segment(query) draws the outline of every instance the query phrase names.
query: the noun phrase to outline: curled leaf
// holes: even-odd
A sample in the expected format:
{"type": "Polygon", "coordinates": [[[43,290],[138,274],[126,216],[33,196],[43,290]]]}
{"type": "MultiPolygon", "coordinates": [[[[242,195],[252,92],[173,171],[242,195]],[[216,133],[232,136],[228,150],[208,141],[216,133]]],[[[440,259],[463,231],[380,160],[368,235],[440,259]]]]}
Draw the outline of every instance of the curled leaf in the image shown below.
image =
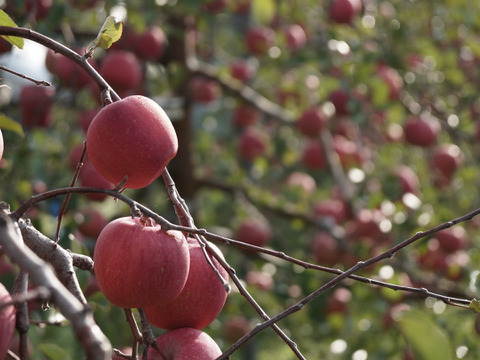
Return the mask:
{"type": "Polygon", "coordinates": [[[23,129],[21,124],[18,122],[5,115],[0,113],[0,129],[2,129],[12,131],[18,134],[23,137],[24,135],[23,129]]]}
{"type": "Polygon", "coordinates": [[[108,49],[111,45],[120,39],[122,35],[124,23],[112,16],[108,16],[105,21],[100,30],[96,38],[90,44],[87,48],[86,54],[91,56],[96,48],[100,47],[104,49],[108,49]]]}

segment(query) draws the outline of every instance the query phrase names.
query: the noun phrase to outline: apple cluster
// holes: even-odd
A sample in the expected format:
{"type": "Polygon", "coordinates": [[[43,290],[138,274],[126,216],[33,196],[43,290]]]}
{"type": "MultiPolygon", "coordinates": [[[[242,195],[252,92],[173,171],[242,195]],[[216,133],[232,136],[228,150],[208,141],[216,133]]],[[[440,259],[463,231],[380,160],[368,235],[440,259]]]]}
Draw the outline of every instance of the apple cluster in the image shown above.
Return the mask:
{"type": "MultiPolygon", "coordinates": [[[[159,328],[173,331],[159,337],[160,348],[167,352],[180,350],[168,349],[173,346],[180,346],[185,352],[197,336],[210,355],[219,351],[218,346],[205,334],[200,331],[214,321],[223,308],[228,295],[218,274],[228,281],[228,274],[215,257],[210,255],[207,263],[206,253],[196,239],[184,236],[180,231],[165,231],[151,219],[124,217],[109,222],[99,234],[94,251],[95,274],[99,288],[111,303],[122,308],[144,308],[149,323],[159,328]],[[178,343],[182,338],[185,344],[178,343]],[[175,341],[167,340],[175,337],[175,341]],[[218,275],[212,267],[216,268],[218,275]]],[[[211,243],[210,248],[223,258],[220,250],[211,243]]],[[[154,354],[152,358],[164,358],[154,354]]]]}

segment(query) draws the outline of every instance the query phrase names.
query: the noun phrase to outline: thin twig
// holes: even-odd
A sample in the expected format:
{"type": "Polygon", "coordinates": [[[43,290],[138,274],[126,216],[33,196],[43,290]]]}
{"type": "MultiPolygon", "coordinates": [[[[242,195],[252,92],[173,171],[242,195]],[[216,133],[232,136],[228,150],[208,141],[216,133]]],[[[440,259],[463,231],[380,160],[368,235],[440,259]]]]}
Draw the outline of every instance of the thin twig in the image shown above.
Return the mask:
{"type": "Polygon", "coordinates": [[[5,71],[32,82],[39,86],[44,86],[48,87],[53,85],[49,82],[44,80],[37,80],[31,77],[26,75],[7,68],[4,66],[0,66],[0,70],[4,70],[5,71]]]}

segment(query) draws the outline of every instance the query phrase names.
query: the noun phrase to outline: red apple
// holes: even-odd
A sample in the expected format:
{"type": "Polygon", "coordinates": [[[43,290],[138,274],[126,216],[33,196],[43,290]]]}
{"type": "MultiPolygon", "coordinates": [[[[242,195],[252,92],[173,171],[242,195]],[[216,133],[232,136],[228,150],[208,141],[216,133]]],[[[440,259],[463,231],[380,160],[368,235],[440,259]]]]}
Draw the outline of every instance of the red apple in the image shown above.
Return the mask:
{"type": "Polygon", "coordinates": [[[205,0],[203,4],[203,8],[208,12],[213,13],[211,14],[216,14],[224,10],[230,1],[231,0],[205,0]]]}
{"type": "Polygon", "coordinates": [[[99,287],[107,299],[113,304],[122,308],[141,308],[168,303],[178,296],[185,285],[189,271],[190,259],[187,241],[180,231],[165,231],[151,219],[143,219],[127,217],[115,219],[105,226],[97,239],[94,251],[94,268],[99,287]]]}
{"type": "Polygon", "coordinates": [[[435,234],[436,239],[438,240],[439,246],[444,252],[451,253],[460,250],[465,249],[468,244],[468,236],[466,231],[463,227],[459,226],[455,226],[450,228],[443,230],[435,234]]]}
{"type": "Polygon", "coordinates": [[[275,33],[273,29],[267,27],[257,26],[248,29],[246,35],[246,43],[247,49],[251,54],[256,56],[265,55],[268,51],[275,43],[275,33]]]}
{"type": "Polygon", "coordinates": [[[21,90],[19,96],[19,100],[22,122],[26,127],[45,127],[51,125],[52,121],[52,107],[55,94],[55,88],[35,85],[26,85],[21,90]]]}
{"type": "Polygon", "coordinates": [[[398,303],[392,305],[383,316],[383,325],[386,329],[390,329],[393,324],[401,319],[405,311],[409,311],[411,309],[410,305],[409,305],[405,303],[398,303]]]}
{"type": "MultiPolygon", "coordinates": [[[[57,76],[59,80],[64,86],[77,90],[86,88],[92,85],[93,81],[83,68],[82,68],[76,63],[64,56],[47,52],[46,61],[47,68],[49,68],[52,73],[57,76]]],[[[96,63],[93,58],[88,61],[94,67],[96,67],[96,63]]]]}
{"type": "Polygon", "coordinates": [[[336,89],[329,94],[328,99],[331,103],[332,102],[335,108],[335,114],[339,116],[341,116],[348,115],[350,112],[348,108],[348,104],[350,100],[350,96],[349,95],[345,90],[341,89],[336,89]]]}
{"type": "Polygon", "coordinates": [[[238,143],[238,151],[241,157],[247,160],[253,160],[262,155],[266,152],[268,139],[266,134],[260,130],[251,126],[245,129],[240,136],[238,143]]]}
{"type": "Polygon", "coordinates": [[[139,95],[133,95],[110,104],[100,110],[93,120],[88,129],[86,137],[87,149],[90,161],[99,173],[114,184],[118,184],[127,176],[127,182],[123,185],[127,188],[142,188],[148,185],[158,178],[172,158],[176,155],[178,148],[178,140],[173,125],[165,112],[157,103],[150,99],[139,95]]]}
{"type": "Polygon", "coordinates": [[[417,260],[418,264],[423,268],[427,270],[445,272],[447,268],[446,258],[446,254],[440,247],[439,242],[437,238],[430,238],[427,244],[427,248],[417,255],[417,260]]]}
{"type": "MultiPolygon", "coordinates": [[[[6,358],[5,357],[12,341],[15,329],[16,321],[16,310],[13,305],[9,305],[0,309],[0,359],[6,358]]],[[[12,297],[8,291],[2,283],[0,283],[0,304],[12,301],[12,297]]]]}
{"type": "MultiPolygon", "coordinates": [[[[83,143],[81,144],[77,144],[70,150],[68,155],[69,165],[72,170],[75,170],[81,157],[83,150],[84,146],[83,143]]],[[[88,153],[85,152],[84,159],[83,157],[83,162],[85,165],[88,161],[89,163],[88,157],[88,153]]]]}
{"type": "Polygon", "coordinates": [[[47,17],[49,11],[53,4],[53,0],[26,0],[25,7],[26,11],[28,14],[33,13],[35,16],[35,20],[39,20],[43,19],[47,17]]]}
{"type": "Polygon", "coordinates": [[[320,134],[326,127],[328,123],[328,116],[324,112],[321,107],[317,106],[313,106],[313,107],[306,109],[300,116],[296,123],[297,127],[304,136],[311,138],[317,138],[320,134]]]}
{"type": "Polygon", "coordinates": [[[245,276],[245,282],[249,285],[255,287],[260,290],[268,292],[273,290],[274,285],[274,281],[272,275],[268,273],[263,271],[259,271],[251,270],[245,276]]]}
{"type": "Polygon", "coordinates": [[[287,186],[293,187],[297,187],[303,190],[307,194],[311,194],[315,191],[317,187],[315,179],[309,174],[304,172],[296,171],[289,174],[285,182],[286,182],[287,186]]]}
{"type": "Polygon", "coordinates": [[[403,128],[405,141],[410,144],[422,147],[428,147],[434,144],[437,140],[437,138],[441,130],[441,127],[437,119],[433,117],[429,117],[409,116],[406,121],[403,128]]]}
{"type": "Polygon", "coordinates": [[[200,76],[197,76],[192,79],[190,83],[190,87],[192,95],[194,101],[199,103],[208,104],[218,100],[221,94],[221,89],[218,83],[214,80],[210,79],[200,76]]]}
{"type": "Polygon", "coordinates": [[[319,142],[320,141],[312,140],[306,144],[302,154],[302,161],[306,167],[310,170],[321,170],[326,168],[327,164],[326,160],[322,146],[319,142]]]}
{"type": "Polygon", "coordinates": [[[368,154],[366,154],[366,149],[361,148],[357,143],[348,139],[344,136],[340,135],[333,135],[333,147],[338,155],[341,164],[345,167],[360,166],[364,161],[368,154]]]}
{"type": "Polygon", "coordinates": [[[206,333],[196,329],[190,328],[181,328],[169,331],[159,336],[156,340],[156,347],[150,347],[147,356],[149,360],[179,360],[183,359],[196,360],[213,360],[217,358],[223,353],[215,341],[206,333]]]}
{"type": "Polygon", "coordinates": [[[313,206],[313,211],[316,218],[322,219],[329,218],[333,220],[337,224],[341,224],[347,220],[350,216],[350,212],[345,202],[339,199],[326,199],[319,201],[315,202],[313,206]]]}
{"type": "Polygon", "coordinates": [[[399,181],[400,189],[400,194],[402,195],[408,192],[410,193],[417,194],[419,193],[420,184],[420,180],[417,175],[415,171],[410,167],[405,165],[399,165],[395,170],[395,174],[399,181]]]}
{"type": "Polygon", "coordinates": [[[242,82],[246,82],[253,78],[255,74],[256,70],[252,63],[247,60],[241,59],[234,59],[229,65],[229,70],[232,77],[242,82]]]}
{"type": "Polygon", "coordinates": [[[101,212],[95,208],[89,207],[78,210],[74,215],[74,220],[80,233],[85,236],[94,238],[98,237],[100,233],[107,224],[108,222],[101,212]]]}
{"type": "Polygon", "coordinates": [[[337,313],[346,313],[348,309],[349,304],[352,298],[352,295],[350,290],[344,287],[340,287],[333,290],[332,295],[327,299],[326,310],[328,314],[337,313]]]}
{"type": "Polygon", "coordinates": [[[403,80],[396,69],[384,64],[379,64],[376,73],[387,85],[389,90],[389,99],[394,100],[398,99],[400,93],[403,88],[403,80]]]}
{"type": "Polygon", "coordinates": [[[0,38],[0,54],[2,54],[10,52],[12,49],[12,44],[11,44],[3,38],[0,38]]]}
{"type": "MultiPolygon", "coordinates": [[[[90,162],[84,162],[79,174],[79,180],[81,185],[87,187],[94,187],[96,188],[114,190],[115,185],[103,177],[94,167],[90,162]]],[[[100,202],[106,199],[109,195],[98,193],[89,193],[85,195],[89,198],[89,199],[100,202]]]]}
{"type": "MultiPolygon", "coordinates": [[[[145,310],[148,322],[157,327],[168,330],[185,327],[201,329],[209,325],[218,315],[221,311],[227,298],[227,293],[216,273],[207,262],[202,249],[196,240],[192,238],[187,238],[190,255],[190,264],[189,273],[185,284],[179,295],[169,302],[163,303],[159,306],[147,307],[145,310]]],[[[228,282],[228,272],[220,265],[216,259],[210,256],[211,260],[220,273],[223,278],[228,282]]],[[[220,250],[211,244],[220,255],[220,250]]]]}
{"type": "Polygon", "coordinates": [[[448,179],[450,179],[463,163],[464,159],[464,156],[462,151],[456,144],[447,143],[436,146],[433,151],[430,161],[430,166],[433,171],[434,175],[442,177],[448,179]]]}
{"type": "Polygon", "coordinates": [[[317,263],[326,266],[334,266],[342,261],[344,252],[342,250],[339,245],[339,242],[332,235],[327,232],[322,231],[316,233],[311,243],[310,248],[313,257],[317,263]]]}
{"type": "Polygon", "coordinates": [[[371,209],[365,208],[358,211],[350,225],[347,229],[348,237],[355,241],[357,241],[366,238],[371,238],[378,242],[382,237],[382,232],[380,228],[380,222],[385,219],[385,215],[378,209],[371,209]]]}
{"type": "Polygon", "coordinates": [[[350,24],[354,19],[362,10],[362,5],[361,0],[333,0],[330,6],[330,19],[335,22],[338,23],[350,24]]]}
{"type": "Polygon", "coordinates": [[[253,125],[257,122],[261,115],[258,109],[254,107],[247,104],[240,104],[233,110],[232,119],[233,125],[237,127],[243,128],[248,126],[253,125]]]}
{"type": "Polygon", "coordinates": [[[232,343],[236,342],[239,339],[248,333],[252,328],[248,320],[245,316],[237,315],[239,316],[234,316],[227,318],[224,322],[223,333],[223,337],[228,341],[232,343]]]}
{"type": "Polygon", "coordinates": [[[268,244],[271,239],[272,235],[272,231],[268,222],[258,219],[252,217],[247,219],[243,221],[237,229],[235,235],[235,239],[239,241],[262,247],[268,244]]]}
{"type": "Polygon", "coordinates": [[[151,26],[141,33],[130,33],[126,41],[129,48],[138,58],[149,61],[158,61],[164,55],[167,40],[164,32],[160,26],[151,26]]]}
{"type": "Polygon", "coordinates": [[[290,24],[285,26],[283,30],[285,39],[288,49],[293,50],[291,51],[296,51],[306,46],[307,42],[307,36],[305,31],[303,27],[298,24],[290,24]]]}
{"type": "Polygon", "coordinates": [[[89,126],[95,116],[99,111],[99,109],[97,108],[90,108],[92,109],[88,109],[81,111],[78,113],[77,122],[84,131],[87,132],[89,126]]]}
{"type": "Polygon", "coordinates": [[[104,58],[100,64],[99,73],[112,87],[116,91],[118,91],[121,96],[127,96],[132,94],[140,88],[143,79],[142,68],[138,58],[132,52],[121,50],[111,50],[104,58]]]}

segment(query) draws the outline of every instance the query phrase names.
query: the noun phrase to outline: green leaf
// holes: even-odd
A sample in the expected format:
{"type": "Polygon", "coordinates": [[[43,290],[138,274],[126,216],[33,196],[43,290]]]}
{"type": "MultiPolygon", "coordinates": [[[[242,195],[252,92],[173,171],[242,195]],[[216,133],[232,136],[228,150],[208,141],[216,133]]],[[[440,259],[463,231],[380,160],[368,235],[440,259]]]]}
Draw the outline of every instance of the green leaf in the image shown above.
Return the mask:
{"type": "Polygon", "coordinates": [[[92,53],[98,46],[104,49],[108,49],[111,45],[120,39],[122,35],[124,23],[118,20],[112,16],[108,16],[105,21],[98,34],[95,40],[89,45],[87,49],[87,53],[92,53]]]}
{"type": "MultiPolygon", "coordinates": [[[[2,10],[0,10],[0,26],[17,27],[16,23],[12,20],[8,14],[7,14],[2,10]]],[[[18,48],[23,49],[24,43],[24,39],[19,37],[4,35],[2,35],[3,38],[13,45],[17,46],[18,48]]]]}
{"type": "Polygon", "coordinates": [[[67,352],[61,347],[55,344],[47,344],[43,343],[45,344],[39,344],[37,349],[43,353],[48,359],[53,360],[70,360],[71,358],[67,352]]]}
{"type": "Polygon", "coordinates": [[[266,24],[270,23],[275,15],[276,10],[276,6],[274,0],[253,0],[251,6],[253,18],[256,23],[261,24],[266,24]]]}
{"type": "Polygon", "coordinates": [[[0,113],[0,129],[9,130],[14,132],[18,134],[23,137],[24,135],[23,129],[20,123],[12,119],[5,115],[0,113]]]}
{"type": "Polygon", "coordinates": [[[399,320],[400,329],[404,336],[408,345],[421,360],[448,360],[452,359],[453,353],[452,348],[448,334],[422,312],[418,310],[413,310],[403,313],[403,317],[399,320]]]}
{"type": "Polygon", "coordinates": [[[480,313],[480,301],[476,299],[472,299],[472,300],[469,305],[469,308],[476,312],[476,313],[480,313]]]}

